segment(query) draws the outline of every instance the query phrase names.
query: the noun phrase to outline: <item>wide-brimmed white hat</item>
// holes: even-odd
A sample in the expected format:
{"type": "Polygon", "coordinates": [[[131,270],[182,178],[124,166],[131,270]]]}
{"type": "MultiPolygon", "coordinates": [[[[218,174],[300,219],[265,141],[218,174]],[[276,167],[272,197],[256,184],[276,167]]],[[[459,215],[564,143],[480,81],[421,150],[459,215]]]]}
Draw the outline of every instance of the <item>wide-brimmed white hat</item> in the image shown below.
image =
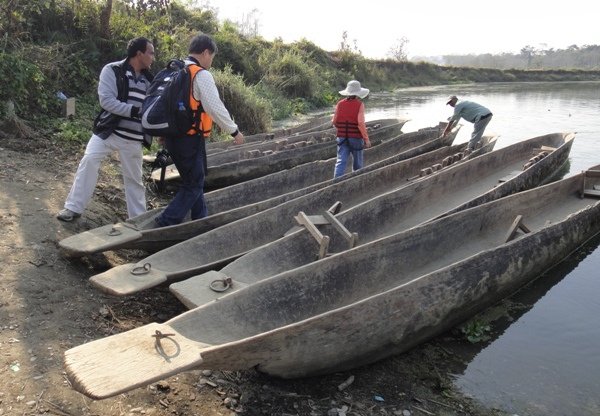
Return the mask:
{"type": "Polygon", "coordinates": [[[345,90],[339,91],[340,94],[344,96],[357,96],[360,98],[364,98],[370,93],[369,89],[362,88],[360,82],[356,80],[349,81],[345,90]]]}

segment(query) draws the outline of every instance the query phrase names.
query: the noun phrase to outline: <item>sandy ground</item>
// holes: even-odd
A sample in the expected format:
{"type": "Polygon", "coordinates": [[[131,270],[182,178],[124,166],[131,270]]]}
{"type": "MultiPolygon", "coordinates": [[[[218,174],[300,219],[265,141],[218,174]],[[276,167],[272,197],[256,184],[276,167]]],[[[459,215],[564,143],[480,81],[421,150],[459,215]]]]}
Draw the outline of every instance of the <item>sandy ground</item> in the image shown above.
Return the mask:
{"type": "MultiPolygon", "coordinates": [[[[73,390],[65,375],[62,362],[64,351],[74,346],[152,322],[164,322],[185,310],[165,288],[156,288],[132,297],[116,298],[105,295],[92,288],[87,278],[120,263],[135,261],[145,253],[123,250],[75,260],[62,257],[57,243],[67,236],[122,219],[125,211],[118,162],[112,158],[104,164],[93,201],[83,217],[71,225],[54,219],[67,194],[83,148],[62,149],[47,139],[29,139],[0,135],[0,265],[0,415],[315,415],[504,415],[500,411],[483,408],[473,401],[460,395],[452,386],[451,375],[465,367],[464,357],[473,347],[456,334],[450,333],[399,356],[349,372],[302,380],[280,380],[254,372],[190,371],[116,397],[100,401],[92,400],[73,390]],[[338,387],[347,380],[353,381],[344,390],[338,387]]],[[[149,193],[150,203],[164,203],[149,193]]]]}

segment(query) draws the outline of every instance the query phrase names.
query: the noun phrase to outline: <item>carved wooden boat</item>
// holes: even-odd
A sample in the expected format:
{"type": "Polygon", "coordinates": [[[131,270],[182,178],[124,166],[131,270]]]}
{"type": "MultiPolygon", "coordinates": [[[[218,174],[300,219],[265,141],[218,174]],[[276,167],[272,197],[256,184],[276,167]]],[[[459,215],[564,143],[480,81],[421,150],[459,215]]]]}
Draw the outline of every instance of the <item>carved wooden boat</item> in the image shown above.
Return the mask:
{"type": "MultiPolygon", "coordinates": [[[[294,126],[277,129],[267,133],[261,133],[245,136],[245,143],[252,143],[261,142],[267,140],[278,139],[323,130],[327,130],[331,128],[333,115],[331,114],[310,118],[304,122],[294,126]]],[[[211,142],[207,143],[207,152],[211,152],[226,149],[235,146],[232,139],[227,141],[211,142]]]]}
{"type": "MultiPolygon", "coordinates": [[[[337,148],[333,129],[322,131],[274,141],[270,140],[263,143],[244,145],[239,149],[233,148],[225,152],[211,154],[208,158],[208,173],[205,179],[205,189],[215,189],[242,182],[312,161],[328,159],[336,155],[337,148]]],[[[367,123],[371,140],[375,144],[399,135],[403,126],[408,120],[391,119],[373,120],[367,123]]],[[[164,181],[179,180],[179,175],[177,169],[173,164],[166,168],[164,175],[164,181]]],[[[152,173],[153,180],[159,181],[163,175],[159,169],[152,173]]]]}
{"type": "MultiPolygon", "coordinates": [[[[205,218],[159,229],[155,228],[154,218],[161,214],[164,207],[152,210],[123,223],[107,225],[65,238],[59,244],[64,254],[73,257],[120,248],[138,248],[153,251],[160,250],[233,221],[237,220],[322,188],[333,183],[333,174],[335,163],[335,157],[324,161],[314,161],[235,185],[206,193],[205,199],[210,215],[205,218]]],[[[397,136],[365,150],[365,168],[356,174],[366,172],[452,143],[459,129],[455,129],[445,138],[439,138],[447,123],[441,123],[436,127],[427,128],[397,136]]],[[[341,181],[351,176],[350,172],[335,181],[341,181]]],[[[352,166],[347,166],[348,173],[352,166]]],[[[490,150],[488,145],[484,151],[490,150]]]]}
{"type": "Polygon", "coordinates": [[[568,256],[576,248],[600,232],[600,199],[591,193],[600,190],[600,170],[578,175],[527,191],[508,196],[360,246],[269,278],[178,316],[162,324],[154,323],[66,350],[64,363],[73,388],[90,397],[100,399],[116,395],[190,369],[213,369],[230,370],[251,369],[286,378],[307,376],[346,370],[401,353],[447,330],[510,294],[568,256]]]}

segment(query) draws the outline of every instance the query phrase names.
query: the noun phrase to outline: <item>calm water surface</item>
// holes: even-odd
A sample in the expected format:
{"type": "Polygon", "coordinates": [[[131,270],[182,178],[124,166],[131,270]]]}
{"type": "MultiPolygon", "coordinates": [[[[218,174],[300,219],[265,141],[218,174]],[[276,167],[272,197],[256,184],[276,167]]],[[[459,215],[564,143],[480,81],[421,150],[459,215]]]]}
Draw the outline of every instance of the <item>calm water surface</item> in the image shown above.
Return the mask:
{"type": "MultiPolygon", "coordinates": [[[[597,237],[515,296],[508,303],[522,306],[503,324],[493,323],[493,337],[468,363],[463,373],[456,375],[455,384],[461,391],[486,405],[524,416],[600,415],[600,237],[597,237]]],[[[495,114],[486,132],[500,135],[496,150],[527,138],[554,132],[577,132],[571,152],[566,177],[600,163],[600,82],[571,82],[567,83],[507,83],[403,89],[393,93],[374,93],[366,100],[367,120],[394,117],[411,118],[403,130],[407,132],[432,125],[451,116],[452,108],[445,105],[446,97],[451,94],[483,104],[495,114]]],[[[468,142],[473,125],[462,120],[463,125],[455,143],[468,142]]]]}

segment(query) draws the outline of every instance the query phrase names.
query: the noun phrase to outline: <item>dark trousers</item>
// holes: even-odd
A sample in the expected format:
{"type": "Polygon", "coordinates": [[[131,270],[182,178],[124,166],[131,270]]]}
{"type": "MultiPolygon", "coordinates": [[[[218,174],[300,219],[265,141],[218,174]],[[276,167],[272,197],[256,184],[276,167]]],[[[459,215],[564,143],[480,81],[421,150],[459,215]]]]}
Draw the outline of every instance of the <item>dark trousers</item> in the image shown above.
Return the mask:
{"type": "Polygon", "coordinates": [[[165,144],[166,148],[170,154],[181,178],[181,185],[174,198],[157,219],[157,223],[162,226],[172,225],[182,223],[189,211],[193,220],[208,216],[207,208],[204,199],[203,191],[206,168],[206,157],[205,140],[200,136],[186,136],[179,138],[165,138],[165,144]]]}

